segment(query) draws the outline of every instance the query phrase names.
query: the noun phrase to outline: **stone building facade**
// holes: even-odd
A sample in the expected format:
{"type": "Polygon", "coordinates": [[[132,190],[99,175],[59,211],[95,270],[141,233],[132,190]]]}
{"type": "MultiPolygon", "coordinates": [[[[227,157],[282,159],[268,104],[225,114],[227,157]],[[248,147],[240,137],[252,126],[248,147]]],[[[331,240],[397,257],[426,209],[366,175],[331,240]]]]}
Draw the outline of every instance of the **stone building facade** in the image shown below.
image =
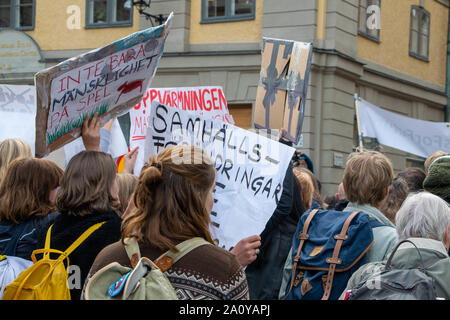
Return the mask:
{"type": "MultiPolygon", "coordinates": [[[[321,182],[323,195],[334,194],[342,178],[346,158],[357,145],[354,94],[380,107],[414,118],[439,122],[448,121],[447,84],[447,57],[449,0],[172,0],[152,0],[149,12],[155,15],[174,13],[173,24],[152,87],[165,87],[218,85],[223,87],[232,114],[238,126],[251,128],[261,62],[261,39],[267,37],[312,42],[314,47],[305,113],[302,144],[298,148],[312,158],[317,176],[321,182]],[[232,16],[230,7],[242,5],[244,14],[232,16]],[[212,13],[208,11],[212,5],[216,10],[212,13]],[[414,25],[420,16],[420,26],[414,25]],[[377,27],[367,29],[368,23],[377,27]]],[[[33,63],[42,68],[103,45],[150,26],[151,22],[138,14],[136,7],[126,23],[116,23],[110,19],[101,26],[91,25],[90,0],[72,0],[70,6],[64,1],[34,0],[33,28],[16,31],[29,39],[39,54],[33,63]]],[[[0,28],[0,55],[0,83],[19,84],[33,84],[34,69],[24,73],[11,72],[6,63],[12,57],[2,56],[2,32],[13,28],[0,28]]],[[[381,145],[381,150],[389,156],[397,172],[408,166],[421,166],[424,159],[381,145]]],[[[109,16],[113,4],[122,3],[126,0],[107,0],[109,16]]],[[[60,153],[52,158],[63,163],[60,153]]]]}

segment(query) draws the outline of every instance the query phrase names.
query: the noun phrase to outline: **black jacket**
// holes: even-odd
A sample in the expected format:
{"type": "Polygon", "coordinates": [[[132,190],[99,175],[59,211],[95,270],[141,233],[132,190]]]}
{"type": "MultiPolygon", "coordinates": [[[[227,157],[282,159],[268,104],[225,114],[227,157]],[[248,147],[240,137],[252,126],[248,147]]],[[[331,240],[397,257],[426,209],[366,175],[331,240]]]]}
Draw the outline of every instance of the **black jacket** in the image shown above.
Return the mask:
{"type": "MultiPolygon", "coordinates": [[[[121,218],[113,211],[105,213],[94,213],[83,216],[75,216],[62,213],[55,221],[51,233],[50,248],[64,251],[85,231],[94,224],[105,221],[107,222],[93,233],[77,248],[69,255],[69,287],[72,300],[79,300],[84,283],[93,262],[100,251],[109,244],[116,242],[121,239],[121,218]]],[[[40,246],[44,249],[45,241],[45,234],[40,240],[40,246]]],[[[50,255],[53,259],[58,257],[50,255]]]]}
{"type": "Polygon", "coordinates": [[[278,299],[278,294],[281,286],[283,267],[292,244],[292,237],[296,230],[298,220],[304,210],[297,208],[294,204],[294,196],[300,196],[301,203],[301,194],[294,195],[294,177],[291,166],[289,164],[283,184],[283,190],[282,195],[275,211],[267,223],[261,235],[261,243],[260,252],[256,260],[246,267],[246,273],[250,296],[250,300],[273,300],[278,299]]]}
{"type": "Polygon", "coordinates": [[[41,218],[35,218],[17,224],[7,221],[0,221],[0,254],[7,254],[6,251],[8,245],[13,241],[17,241],[15,253],[13,251],[10,255],[19,257],[24,259],[31,260],[31,254],[33,250],[40,249],[39,245],[39,241],[46,232],[48,228],[54,221],[60,213],[56,212],[41,218]],[[22,228],[22,230],[18,229],[22,228]]]}

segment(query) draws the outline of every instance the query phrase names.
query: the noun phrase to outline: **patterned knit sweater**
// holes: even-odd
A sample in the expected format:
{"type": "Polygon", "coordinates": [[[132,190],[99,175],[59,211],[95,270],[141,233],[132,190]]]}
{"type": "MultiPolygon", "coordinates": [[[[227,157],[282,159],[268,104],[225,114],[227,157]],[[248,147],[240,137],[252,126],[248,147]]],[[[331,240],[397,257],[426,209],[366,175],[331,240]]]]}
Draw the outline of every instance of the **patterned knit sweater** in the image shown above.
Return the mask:
{"type": "MultiPolygon", "coordinates": [[[[212,245],[204,245],[194,249],[179,260],[169,269],[165,273],[172,284],[180,300],[198,300],[202,299],[215,300],[249,300],[248,286],[244,270],[234,255],[223,249],[212,245]]],[[[124,266],[131,268],[130,261],[122,243],[119,241],[108,246],[101,251],[96,258],[91,268],[86,282],[99,270],[105,266],[113,262],[117,262],[124,266]]],[[[148,258],[153,261],[166,252],[147,244],[139,244],[142,257],[148,258]]]]}

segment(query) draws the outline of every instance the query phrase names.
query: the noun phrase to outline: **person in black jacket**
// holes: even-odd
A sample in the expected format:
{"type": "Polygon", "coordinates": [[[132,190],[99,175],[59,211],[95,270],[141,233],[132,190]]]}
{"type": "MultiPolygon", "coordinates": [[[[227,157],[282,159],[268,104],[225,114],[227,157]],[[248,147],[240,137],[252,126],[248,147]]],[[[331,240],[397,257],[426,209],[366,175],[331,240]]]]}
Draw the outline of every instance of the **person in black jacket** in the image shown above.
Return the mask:
{"type": "Polygon", "coordinates": [[[54,202],[56,193],[56,189],[59,185],[59,180],[63,173],[62,169],[51,160],[30,158],[20,158],[12,161],[9,166],[0,188],[0,255],[6,255],[19,257],[27,260],[31,260],[31,254],[33,250],[38,249],[38,241],[46,231],[48,227],[58,215],[55,211],[55,207],[54,202]]]}
{"type": "MultiPolygon", "coordinates": [[[[120,203],[118,199],[118,184],[116,180],[116,165],[112,157],[108,154],[98,151],[89,150],[80,152],[71,159],[61,179],[61,185],[56,196],[56,207],[61,213],[55,220],[51,231],[50,248],[62,251],[66,250],[82,233],[95,224],[105,222],[102,226],[93,233],[78,247],[69,255],[68,282],[72,300],[79,300],[84,283],[91,266],[98,253],[106,246],[117,241],[121,238],[121,219],[117,211],[120,203]]],[[[45,235],[41,240],[42,249],[45,243],[45,235]]]]}
{"type": "MultiPolygon", "coordinates": [[[[280,289],[283,273],[283,267],[292,244],[292,237],[296,230],[297,224],[300,217],[306,210],[303,203],[300,182],[294,177],[292,160],[287,169],[283,184],[283,191],[276,208],[272,216],[266,224],[265,228],[260,235],[261,241],[261,245],[256,260],[247,266],[246,273],[250,296],[250,300],[274,300],[278,299],[279,287],[280,289]]],[[[291,146],[292,144],[283,137],[282,131],[278,142],[291,146]]]]}

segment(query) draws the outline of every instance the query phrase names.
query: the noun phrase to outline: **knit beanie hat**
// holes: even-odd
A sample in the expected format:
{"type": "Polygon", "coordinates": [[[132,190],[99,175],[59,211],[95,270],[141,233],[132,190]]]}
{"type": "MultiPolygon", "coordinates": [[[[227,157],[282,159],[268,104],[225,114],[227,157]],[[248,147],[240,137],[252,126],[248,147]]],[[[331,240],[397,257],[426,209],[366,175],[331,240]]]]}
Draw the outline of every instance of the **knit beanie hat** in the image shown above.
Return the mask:
{"type": "Polygon", "coordinates": [[[307,154],[302,153],[299,158],[300,160],[304,160],[305,161],[307,165],[307,169],[311,171],[313,174],[314,172],[314,168],[313,163],[309,156],[305,155],[307,154]]]}
{"type": "Polygon", "coordinates": [[[450,155],[446,155],[448,156],[443,156],[436,159],[430,164],[428,174],[423,183],[423,186],[425,190],[442,198],[443,199],[450,199],[450,155]]]}

